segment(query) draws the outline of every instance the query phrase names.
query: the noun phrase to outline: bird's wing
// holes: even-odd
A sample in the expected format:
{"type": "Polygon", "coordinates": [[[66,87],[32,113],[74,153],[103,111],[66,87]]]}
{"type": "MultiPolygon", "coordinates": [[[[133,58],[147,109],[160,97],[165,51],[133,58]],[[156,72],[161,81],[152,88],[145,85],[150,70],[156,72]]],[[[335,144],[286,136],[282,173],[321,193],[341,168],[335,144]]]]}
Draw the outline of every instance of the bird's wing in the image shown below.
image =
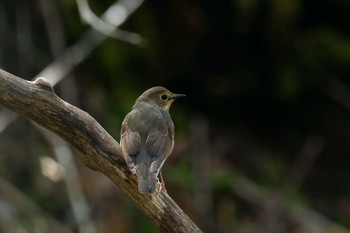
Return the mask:
{"type": "Polygon", "coordinates": [[[126,161],[128,165],[130,170],[134,173],[136,172],[135,161],[135,156],[138,155],[141,151],[141,138],[139,133],[140,132],[134,131],[128,127],[128,123],[130,119],[130,115],[127,115],[124,120],[122,124],[121,131],[121,142],[120,142],[124,158],[126,161]]]}
{"type": "Polygon", "coordinates": [[[173,149],[174,143],[174,125],[171,119],[169,120],[171,121],[166,122],[166,127],[165,127],[161,130],[159,129],[155,129],[150,132],[146,140],[146,147],[147,153],[151,155],[153,159],[152,164],[150,168],[150,172],[156,174],[157,176],[162,166],[166,159],[171,153],[173,149]]]}

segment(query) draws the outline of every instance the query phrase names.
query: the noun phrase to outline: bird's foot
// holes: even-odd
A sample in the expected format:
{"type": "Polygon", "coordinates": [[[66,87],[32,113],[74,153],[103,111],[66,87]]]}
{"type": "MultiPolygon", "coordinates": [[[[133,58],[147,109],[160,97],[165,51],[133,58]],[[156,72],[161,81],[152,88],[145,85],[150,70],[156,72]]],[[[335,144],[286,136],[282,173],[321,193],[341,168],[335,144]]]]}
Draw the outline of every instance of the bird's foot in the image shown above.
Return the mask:
{"type": "Polygon", "coordinates": [[[156,188],[157,192],[158,193],[164,192],[167,193],[167,191],[165,187],[165,183],[163,181],[161,182],[157,181],[157,190],[156,188]]]}
{"type": "Polygon", "coordinates": [[[136,174],[136,166],[134,165],[130,165],[130,167],[128,163],[128,167],[130,171],[132,174],[136,174]]]}

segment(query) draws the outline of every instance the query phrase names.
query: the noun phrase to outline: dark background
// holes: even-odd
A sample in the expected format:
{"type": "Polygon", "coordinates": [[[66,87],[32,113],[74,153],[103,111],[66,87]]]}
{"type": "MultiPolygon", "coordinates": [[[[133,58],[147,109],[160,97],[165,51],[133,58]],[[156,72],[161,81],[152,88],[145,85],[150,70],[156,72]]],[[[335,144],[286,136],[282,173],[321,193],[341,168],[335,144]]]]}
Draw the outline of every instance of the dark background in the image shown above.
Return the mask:
{"type": "MultiPolygon", "coordinates": [[[[350,0],[314,0],[296,1],[273,0],[171,1],[154,0],[144,2],[120,28],[138,33],[147,41],[142,47],[110,38],[104,41],[69,72],[55,88],[56,93],[62,98],[89,113],[118,141],[121,122],[139,95],[152,86],[161,85],[176,93],[184,93],[188,97],[175,102],[170,111],[176,126],[175,148],[172,155],[164,165],[163,173],[169,194],[190,217],[206,232],[349,232],[350,224],[350,36],[350,0]]],[[[20,232],[8,230],[12,223],[28,232],[51,232],[57,225],[42,227],[38,222],[52,217],[72,232],[79,232],[85,224],[93,225],[98,232],[158,232],[155,228],[120,190],[102,175],[84,167],[80,161],[73,161],[79,181],[72,186],[80,186],[90,210],[82,211],[90,217],[77,223],[69,199],[69,189],[63,180],[54,181],[43,174],[42,167],[43,158],[55,158],[54,149],[42,133],[29,120],[19,117],[10,124],[5,122],[13,116],[1,108],[0,115],[0,136],[0,174],[2,182],[0,195],[0,232],[20,232]],[[14,198],[13,191],[38,209],[25,211],[20,197],[14,198]],[[38,210],[45,212],[39,219],[38,210]]],[[[67,0],[27,1],[10,1],[0,0],[0,67],[20,77],[30,80],[84,36],[90,28],[81,21],[75,2],[67,0]],[[54,10],[45,17],[47,6],[54,10]]],[[[91,9],[100,16],[114,1],[90,1],[91,9]]]]}

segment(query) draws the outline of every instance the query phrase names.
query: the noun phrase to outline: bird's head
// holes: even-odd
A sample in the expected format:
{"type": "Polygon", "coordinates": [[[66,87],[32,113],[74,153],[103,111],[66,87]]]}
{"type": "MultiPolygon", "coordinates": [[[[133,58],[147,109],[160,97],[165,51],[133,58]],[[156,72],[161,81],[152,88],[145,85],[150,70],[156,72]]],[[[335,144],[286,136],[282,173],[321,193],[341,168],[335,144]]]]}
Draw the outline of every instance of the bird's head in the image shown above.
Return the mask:
{"type": "Polygon", "coordinates": [[[136,100],[136,104],[140,103],[144,103],[158,106],[159,107],[166,111],[168,111],[171,105],[174,100],[181,97],[185,97],[187,95],[181,94],[175,94],[171,92],[165,88],[160,86],[156,86],[147,90],[136,100]]]}

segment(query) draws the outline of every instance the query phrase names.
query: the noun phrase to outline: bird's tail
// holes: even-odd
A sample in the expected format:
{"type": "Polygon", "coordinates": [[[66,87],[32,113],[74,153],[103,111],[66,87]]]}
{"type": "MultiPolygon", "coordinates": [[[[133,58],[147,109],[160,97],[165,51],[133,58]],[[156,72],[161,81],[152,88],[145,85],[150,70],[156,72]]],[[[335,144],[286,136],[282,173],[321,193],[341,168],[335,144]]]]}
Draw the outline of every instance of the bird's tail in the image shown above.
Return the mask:
{"type": "Polygon", "coordinates": [[[157,179],[156,175],[150,172],[150,167],[151,161],[150,157],[148,160],[148,155],[141,156],[143,155],[141,153],[138,158],[138,161],[136,161],[136,174],[138,177],[138,188],[140,192],[145,193],[154,193],[157,183],[157,179]]]}

